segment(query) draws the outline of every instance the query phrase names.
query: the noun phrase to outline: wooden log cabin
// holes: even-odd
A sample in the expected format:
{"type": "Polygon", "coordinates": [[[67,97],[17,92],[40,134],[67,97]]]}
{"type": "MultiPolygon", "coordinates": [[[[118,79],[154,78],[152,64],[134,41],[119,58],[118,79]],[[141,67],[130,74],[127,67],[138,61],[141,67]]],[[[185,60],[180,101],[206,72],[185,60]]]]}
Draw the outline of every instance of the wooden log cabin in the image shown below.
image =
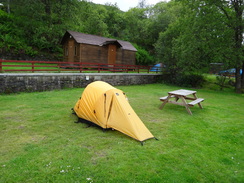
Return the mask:
{"type": "Polygon", "coordinates": [[[130,42],[119,40],[104,37],[77,32],[71,31],[66,31],[62,39],[61,43],[63,46],[63,60],[66,62],[84,62],[93,63],[112,64],[116,64],[135,65],[136,57],[136,49],[130,42]]]}

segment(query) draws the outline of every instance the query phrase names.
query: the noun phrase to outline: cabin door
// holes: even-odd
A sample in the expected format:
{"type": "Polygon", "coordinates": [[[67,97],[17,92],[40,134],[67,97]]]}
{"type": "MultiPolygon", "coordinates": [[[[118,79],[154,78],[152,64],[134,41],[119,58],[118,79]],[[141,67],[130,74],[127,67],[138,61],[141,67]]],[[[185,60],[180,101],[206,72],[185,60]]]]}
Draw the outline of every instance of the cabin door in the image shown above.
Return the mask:
{"type": "Polygon", "coordinates": [[[117,49],[116,45],[110,44],[111,45],[107,45],[109,46],[108,49],[108,64],[115,64],[116,62],[116,53],[117,49]]]}
{"type": "Polygon", "coordinates": [[[75,50],[74,45],[74,39],[73,41],[72,39],[68,41],[68,62],[74,62],[74,48],[75,50]]]}

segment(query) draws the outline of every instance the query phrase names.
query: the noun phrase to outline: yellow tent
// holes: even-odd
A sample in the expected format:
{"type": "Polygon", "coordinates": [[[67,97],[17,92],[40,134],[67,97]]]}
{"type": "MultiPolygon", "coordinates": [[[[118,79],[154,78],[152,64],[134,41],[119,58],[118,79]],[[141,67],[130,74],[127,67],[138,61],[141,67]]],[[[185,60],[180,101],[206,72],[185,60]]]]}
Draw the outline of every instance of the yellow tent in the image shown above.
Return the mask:
{"type": "Polygon", "coordinates": [[[81,97],[77,102],[74,108],[74,111],[78,117],[87,120],[96,124],[100,126],[105,129],[110,128],[117,130],[135,139],[142,142],[142,141],[155,137],[151,133],[146,127],[134,111],[130,105],[125,95],[121,90],[117,89],[105,82],[99,81],[95,81],[87,86],[84,91],[81,97]]]}

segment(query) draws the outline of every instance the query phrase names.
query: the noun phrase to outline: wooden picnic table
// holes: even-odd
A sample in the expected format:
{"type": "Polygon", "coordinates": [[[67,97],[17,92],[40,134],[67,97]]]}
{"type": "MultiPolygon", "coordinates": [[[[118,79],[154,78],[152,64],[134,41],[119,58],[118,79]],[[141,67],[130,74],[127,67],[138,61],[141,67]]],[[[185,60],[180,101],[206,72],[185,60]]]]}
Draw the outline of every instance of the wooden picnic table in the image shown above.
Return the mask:
{"type": "Polygon", "coordinates": [[[162,104],[160,107],[161,110],[165,105],[166,103],[170,103],[182,106],[185,106],[186,109],[189,114],[192,115],[192,113],[189,107],[193,107],[196,103],[201,109],[203,108],[201,104],[204,100],[203,98],[198,98],[196,94],[197,93],[196,91],[181,89],[177,90],[168,92],[168,96],[162,97],[160,98],[160,101],[164,102],[162,104]],[[188,100],[192,101],[188,103],[187,100],[188,100]],[[178,100],[181,99],[181,102],[178,100]],[[170,100],[173,99],[175,100],[170,100]]]}

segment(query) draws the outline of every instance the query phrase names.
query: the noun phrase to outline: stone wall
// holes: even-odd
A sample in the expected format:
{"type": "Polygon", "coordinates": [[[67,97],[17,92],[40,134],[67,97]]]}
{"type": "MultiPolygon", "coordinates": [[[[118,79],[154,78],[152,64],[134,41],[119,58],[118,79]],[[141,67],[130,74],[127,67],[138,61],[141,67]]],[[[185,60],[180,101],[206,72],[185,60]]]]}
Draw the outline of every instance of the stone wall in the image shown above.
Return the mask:
{"type": "Polygon", "coordinates": [[[148,84],[155,83],[160,80],[161,74],[140,74],[114,73],[116,74],[110,73],[34,73],[24,74],[20,73],[18,74],[8,73],[10,74],[0,73],[0,93],[10,93],[27,92],[44,91],[60,89],[69,88],[73,88],[86,87],[90,83],[94,81],[104,81],[114,86],[119,85],[133,85],[148,84]]]}

